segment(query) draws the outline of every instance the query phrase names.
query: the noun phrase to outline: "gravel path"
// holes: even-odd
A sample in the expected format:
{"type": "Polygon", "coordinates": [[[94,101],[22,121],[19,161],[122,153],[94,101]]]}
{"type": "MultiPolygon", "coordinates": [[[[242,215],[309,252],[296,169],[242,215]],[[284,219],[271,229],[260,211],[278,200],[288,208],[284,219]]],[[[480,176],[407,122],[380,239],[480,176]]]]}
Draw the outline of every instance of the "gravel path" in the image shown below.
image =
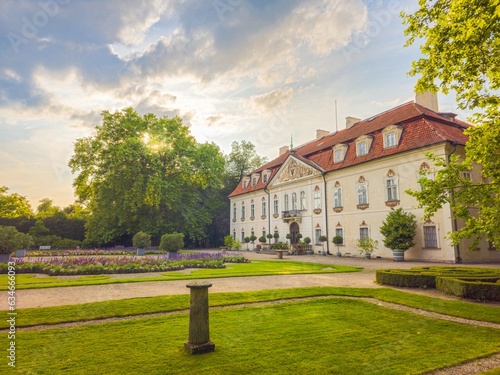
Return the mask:
{"type": "MultiPolygon", "coordinates": [[[[291,275],[225,278],[209,279],[204,280],[213,283],[209,293],[253,291],[302,287],[327,286],[369,288],[380,288],[375,282],[375,269],[392,268],[409,268],[417,266],[429,266],[431,263],[414,262],[410,261],[402,262],[395,262],[385,259],[376,259],[368,260],[357,257],[341,257],[312,255],[310,256],[287,256],[285,260],[290,260],[361,267],[363,268],[362,272],[331,274],[291,275]]],[[[128,298],[164,295],[188,294],[187,281],[167,281],[165,282],[148,282],[40,289],[16,291],[16,308],[44,307],[86,303],[128,298]]],[[[492,356],[450,368],[432,372],[431,375],[468,375],[479,374],[487,370],[500,367],[500,353],[492,356]]],[[[500,329],[500,325],[491,323],[472,321],[380,301],[373,299],[363,299],[386,307],[408,311],[434,318],[500,329]]],[[[404,291],[441,298],[454,299],[435,290],[403,289],[404,291]]],[[[107,321],[126,319],[139,319],[145,316],[117,318],[98,321],[65,324],[64,328],[77,325],[103,323],[107,321]]],[[[277,260],[276,255],[258,254],[251,252],[241,252],[250,259],[258,259],[277,260]]],[[[3,290],[0,294],[0,310],[7,310],[7,292],[3,290]]],[[[479,266],[498,268],[498,264],[482,264],[479,266]]],[[[28,329],[48,329],[47,325],[28,329]]],[[[275,301],[269,303],[279,303],[282,301],[275,301]]]]}

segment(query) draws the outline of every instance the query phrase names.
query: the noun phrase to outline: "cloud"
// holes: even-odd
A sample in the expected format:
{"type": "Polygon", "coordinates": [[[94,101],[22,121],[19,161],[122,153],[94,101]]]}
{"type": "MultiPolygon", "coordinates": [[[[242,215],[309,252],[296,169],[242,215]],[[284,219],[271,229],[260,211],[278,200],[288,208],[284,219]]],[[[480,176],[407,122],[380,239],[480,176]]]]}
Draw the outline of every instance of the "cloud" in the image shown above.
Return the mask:
{"type": "Polygon", "coordinates": [[[256,95],[252,96],[250,99],[253,106],[262,113],[272,113],[280,109],[288,104],[292,100],[293,96],[293,91],[292,87],[287,89],[276,89],[264,94],[256,95]]]}

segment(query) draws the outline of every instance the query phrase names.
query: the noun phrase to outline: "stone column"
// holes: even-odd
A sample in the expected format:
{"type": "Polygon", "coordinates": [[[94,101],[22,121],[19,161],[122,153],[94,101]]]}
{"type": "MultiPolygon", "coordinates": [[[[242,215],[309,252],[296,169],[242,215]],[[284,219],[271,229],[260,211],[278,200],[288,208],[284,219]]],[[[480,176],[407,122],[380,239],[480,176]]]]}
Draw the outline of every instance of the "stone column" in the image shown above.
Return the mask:
{"type": "Polygon", "coordinates": [[[209,352],[213,352],[215,348],[215,344],[210,341],[209,336],[209,317],[208,294],[208,288],[212,286],[212,284],[205,282],[198,283],[194,282],[187,285],[190,290],[190,310],[189,333],[189,339],[184,346],[186,350],[189,354],[200,354],[209,352]]]}

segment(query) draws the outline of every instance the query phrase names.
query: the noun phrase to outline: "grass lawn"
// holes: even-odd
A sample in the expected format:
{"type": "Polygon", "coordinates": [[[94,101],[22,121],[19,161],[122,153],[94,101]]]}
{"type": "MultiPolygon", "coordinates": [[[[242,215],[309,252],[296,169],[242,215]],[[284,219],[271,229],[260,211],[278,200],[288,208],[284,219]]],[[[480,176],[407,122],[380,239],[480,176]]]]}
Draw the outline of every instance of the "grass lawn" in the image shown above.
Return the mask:
{"type": "MultiPolygon", "coordinates": [[[[97,275],[74,277],[48,276],[50,277],[38,277],[32,274],[16,274],[16,289],[29,289],[72,286],[109,284],[118,283],[181,280],[186,280],[206,278],[216,278],[271,275],[304,274],[332,273],[347,272],[355,272],[361,270],[361,268],[326,264],[322,264],[306,262],[282,261],[259,261],[248,263],[227,263],[226,268],[220,269],[194,269],[188,273],[177,271],[167,272],[160,274],[153,274],[149,277],[134,277],[134,273],[127,277],[114,278],[113,275],[97,275]]],[[[0,275],[0,290],[8,290],[8,275],[0,275]]]]}
{"type": "MultiPolygon", "coordinates": [[[[20,332],[16,337],[17,373],[28,374],[243,374],[417,374],[452,365],[500,351],[500,330],[470,326],[418,316],[414,314],[393,310],[358,300],[334,299],[303,301],[274,305],[212,310],[210,314],[211,340],[217,345],[214,353],[192,356],[184,352],[183,346],[188,334],[188,313],[70,328],[20,332]]],[[[5,361],[1,366],[7,368],[5,361]]]]}
{"type": "MultiPolygon", "coordinates": [[[[413,294],[387,288],[374,289],[330,287],[312,287],[310,288],[300,288],[230,293],[210,293],[209,302],[211,307],[234,305],[245,303],[261,302],[297,298],[320,296],[336,296],[367,297],[375,298],[379,300],[468,319],[491,322],[500,324],[500,307],[494,306],[486,306],[468,302],[435,298],[413,294]]],[[[189,308],[189,293],[187,290],[186,294],[178,295],[123,299],[74,305],[39,308],[17,309],[16,327],[24,327],[45,324],[54,324],[102,319],[116,317],[123,317],[183,310],[189,308]]],[[[0,319],[0,328],[8,328],[7,319],[0,319]]]]}

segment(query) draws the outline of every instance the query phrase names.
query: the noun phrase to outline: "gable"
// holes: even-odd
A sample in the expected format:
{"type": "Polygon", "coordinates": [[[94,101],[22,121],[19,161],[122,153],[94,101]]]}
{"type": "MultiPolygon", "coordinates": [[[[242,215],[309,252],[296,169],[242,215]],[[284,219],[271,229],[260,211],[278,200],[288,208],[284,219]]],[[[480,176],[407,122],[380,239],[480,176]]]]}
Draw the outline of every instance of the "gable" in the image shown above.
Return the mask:
{"type": "Polygon", "coordinates": [[[313,177],[321,175],[321,172],[317,169],[305,163],[293,156],[289,156],[289,157],[283,164],[279,169],[274,177],[271,182],[270,186],[275,186],[287,183],[306,178],[313,177]]]}

